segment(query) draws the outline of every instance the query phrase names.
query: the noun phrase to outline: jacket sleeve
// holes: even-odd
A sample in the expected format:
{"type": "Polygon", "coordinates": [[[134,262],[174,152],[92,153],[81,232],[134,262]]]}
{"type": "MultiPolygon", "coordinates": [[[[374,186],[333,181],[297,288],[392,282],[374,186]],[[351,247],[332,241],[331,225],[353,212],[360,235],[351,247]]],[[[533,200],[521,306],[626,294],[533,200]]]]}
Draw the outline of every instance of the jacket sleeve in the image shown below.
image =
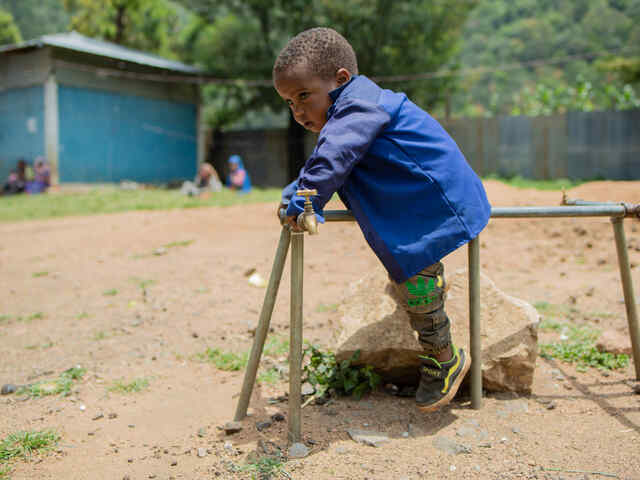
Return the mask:
{"type": "MultiPolygon", "coordinates": [[[[352,169],[365,155],[373,142],[389,123],[390,117],[388,113],[376,104],[356,99],[350,99],[336,105],[335,111],[321,131],[314,151],[306,163],[297,180],[297,189],[316,189],[318,194],[313,200],[314,211],[318,214],[319,220],[323,222],[322,212],[325,205],[336,191],[344,184],[352,169]]],[[[286,215],[297,215],[304,210],[304,198],[292,193],[286,215]]]]}

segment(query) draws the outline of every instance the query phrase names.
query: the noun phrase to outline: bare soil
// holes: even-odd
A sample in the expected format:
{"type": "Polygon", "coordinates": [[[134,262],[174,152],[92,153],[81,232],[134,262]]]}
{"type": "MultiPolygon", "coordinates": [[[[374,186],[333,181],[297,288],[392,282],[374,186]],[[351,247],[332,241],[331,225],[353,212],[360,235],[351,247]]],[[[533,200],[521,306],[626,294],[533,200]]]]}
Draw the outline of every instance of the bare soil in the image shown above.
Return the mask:
{"type": "MultiPolygon", "coordinates": [[[[13,463],[12,479],[170,479],[250,478],[251,473],[232,472],[232,465],[242,465],[261,439],[287,450],[286,419],[258,432],[256,424],[279,410],[287,417],[287,402],[271,404],[269,399],[286,393],[287,381],[257,384],[242,432],[228,436],[218,428],[233,417],[244,373],[223,371],[197,357],[209,348],[238,353],[249,351],[265,290],[248,284],[246,273],[251,267],[268,279],[280,231],[274,215],[275,204],[119,214],[0,224],[0,383],[25,384],[53,378],[76,364],[88,369],[83,379],[75,383],[71,395],[30,398],[13,394],[0,397],[0,439],[14,431],[53,428],[62,436],[57,448],[13,463]],[[126,383],[145,378],[150,384],[140,392],[120,393],[108,390],[117,380],[126,383]]],[[[482,410],[471,410],[468,396],[463,395],[439,413],[422,414],[411,401],[378,391],[359,400],[340,398],[324,406],[310,405],[303,409],[304,441],[311,451],[307,458],[285,462],[281,478],[308,479],[529,478],[640,478],[640,396],[632,390],[636,384],[633,363],[626,369],[603,373],[596,369],[580,372],[572,365],[539,358],[531,395],[487,394],[482,410]],[[392,440],[377,448],[354,443],[345,431],[352,428],[385,432],[392,440]],[[451,454],[438,447],[448,440],[467,447],[467,453],[451,454]]],[[[532,303],[547,302],[560,310],[560,319],[628,332],[611,223],[607,218],[566,219],[493,219],[481,236],[481,267],[503,291],[532,303]]],[[[349,284],[367,274],[378,263],[355,224],[335,223],[322,226],[320,235],[305,241],[305,338],[326,347],[331,334],[327,327],[349,284]]],[[[561,193],[517,189],[489,180],[485,185],[493,206],[559,205],[561,193]]],[[[567,192],[572,198],[640,202],[640,182],[593,182],[567,192]]],[[[289,273],[286,267],[272,321],[273,338],[288,338],[289,273]]],[[[640,298],[640,221],[624,221],[636,298],[640,298]]],[[[466,265],[465,247],[445,259],[448,270],[466,265]]],[[[282,363],[286,355],[279,351],[267,362],[282,363]]],[[[541,340],[548,341],[555,333],[542,333],[541,340]]]]}

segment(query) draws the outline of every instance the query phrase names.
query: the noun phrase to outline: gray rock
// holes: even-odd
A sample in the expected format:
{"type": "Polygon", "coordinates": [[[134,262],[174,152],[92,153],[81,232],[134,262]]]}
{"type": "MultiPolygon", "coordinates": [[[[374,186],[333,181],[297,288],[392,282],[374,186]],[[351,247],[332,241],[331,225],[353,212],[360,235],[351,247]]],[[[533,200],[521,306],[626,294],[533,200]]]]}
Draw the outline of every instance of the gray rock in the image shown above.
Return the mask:
{"type": "Polygon", "coordinates": [[[448,438],[441,436],[437,436],[433,441],[434,447],[453,455],[460,454],[464,453],[467,454],[471,453],[471,448],[463,444],[459,444],[448,438]]]}
{"type": "Polygon", "coordinates": [[[256,428],[258,431],[262,431],[270,427],[271,427],[272,423],[271,421],[258,421],[260,422],[256,422],[256,428]]]}
{"type": "Polygon", "coordinates": [[[301,385],[301,394],[307,396],[307,395],[311,395],[315,393],[315,388],[310,383],[306,382],[301,385]]]}
{"type": "Polygon", "coordinates": [[[235,454],[235,450],[232,443],[228,441],[224,443],[223,447],[226,452],[230,454],[235,454]]]}
{"type": "Polygon", "coordinates": [[[385,443],[389,442],[390,438],[385,434],[379,432],[373,431],[358,430],[352,429],[354,430],[347,430],[347,432],[352,439],[353,440],[359,443],[375,447],[378,447],[385,443]]]}
{"type": "Polygon", "coordinates": [[[5,395],[11,394],[16,392],[18,388],[18,386],[13,384],[6,384],[2,386],[0,390],[0,394],[5,395]]]}
{"type": "Polygon", "coordinates": [[[302,458],[306,457],[310,452],[309,448],[302,443],[297,442],[291,445],[288,452],[288,457],[293,459],[302,458]]]}
{"type": "MultiPolygon", "coordinates": [[[[416,382],[419,359],[422,349],[411,329],[407,313],[402,308],[398,308],[386,272],[380,267],[352,285],[344,302],[340,305],[338,318],[330,325],[335,333],[333,343],[337,344],[336,357],[338,361],[351,358],[355,351],[361,350],[357,365],[372,365],[382,377],[384,382],[398,385],[416,382]]],[[[483,385],[486,390],[530,392],[538,354],[537,335],[539,316],[536,310],[530,304],[505,294],[487,277],[481,274],[481,332],[483,347],[483,385]]],[[[452,334],[456,340],[456,344],[468,350],[469,336],[468,313],[468,286],[467,271],[463,269],[447,275],[448,291],[447,312],[450,317],[461,319],[452,323],[452,334]]]]}
{"type": "Polygon", "coordinates": [[[230,421],[232,422],[227,422],[223,427],[224,430],[227,435],[233,434],[239,432],[243,429],[243,426],[241,422],[237,421],[230,421]]]}

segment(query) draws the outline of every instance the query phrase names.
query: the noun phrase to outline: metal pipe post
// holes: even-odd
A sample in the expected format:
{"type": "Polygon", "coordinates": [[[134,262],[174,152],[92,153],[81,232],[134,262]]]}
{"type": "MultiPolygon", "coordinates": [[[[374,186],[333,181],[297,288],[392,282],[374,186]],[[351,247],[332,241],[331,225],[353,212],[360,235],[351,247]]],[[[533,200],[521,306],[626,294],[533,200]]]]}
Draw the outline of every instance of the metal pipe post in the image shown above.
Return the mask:
{"type": "Polygon", "coordinates": [[[481,339],[480,296],[480,277],[479,254],[479,236],[469,242],[468,249],[469,279],[468,277],[469,301],[470,348],[471,364],[471,405],[473,409],[480,409],[482,406],[482,362],[481,339]]]}
{"type": "Polygon", "coordinates": [[[267,333],[268,333],[272,314],[290,242],[291,236],[289,226],[284,226],[282,230],[263,303],[261,312],[245,374],[243,384],[234,419],[236,421],[242,420],[246,415],[256,376],[267,333]]]}
{"type": "Polygon", "coordinates": [[[296,443],[301,441],[301,387],[302,365],[302,324],[303,302],[303,274],[304,252],[304,232],[293,232],[291,243],[291,269],[290,340],[289,367],[289,402],[288,437],[290,443],[296,443]]]}
{"type": "Polygon", "coordinates": [[[623,218],[615,217],[611,219],[613,225],[620,273],[625,303],[630,336],[632,345],[633,356],[635,367],[636,379],[640,381],[640,332],[635,297],[633,288],[623,222],[623,218]]]}

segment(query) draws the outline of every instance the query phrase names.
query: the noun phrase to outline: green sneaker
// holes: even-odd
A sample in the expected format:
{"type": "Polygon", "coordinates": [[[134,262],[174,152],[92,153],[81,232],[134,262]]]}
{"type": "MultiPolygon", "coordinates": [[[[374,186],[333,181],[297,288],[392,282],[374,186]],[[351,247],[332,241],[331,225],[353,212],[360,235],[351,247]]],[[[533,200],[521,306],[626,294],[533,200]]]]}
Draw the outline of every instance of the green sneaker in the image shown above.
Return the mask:
{"type": "Polygon", "coordinates": [[[452,344],[453,356],[448,362],[439,362],[431,357],[425,356],[421,356],[422,365],[420,368],[421,379],[416,395],[416,401],[418,406],[422,411],[431,412],[436,410],[448,404],[453,398],[458,390],[461,383],[469,369],[471,360],[462,349],[459,350],[452,344]]]}

